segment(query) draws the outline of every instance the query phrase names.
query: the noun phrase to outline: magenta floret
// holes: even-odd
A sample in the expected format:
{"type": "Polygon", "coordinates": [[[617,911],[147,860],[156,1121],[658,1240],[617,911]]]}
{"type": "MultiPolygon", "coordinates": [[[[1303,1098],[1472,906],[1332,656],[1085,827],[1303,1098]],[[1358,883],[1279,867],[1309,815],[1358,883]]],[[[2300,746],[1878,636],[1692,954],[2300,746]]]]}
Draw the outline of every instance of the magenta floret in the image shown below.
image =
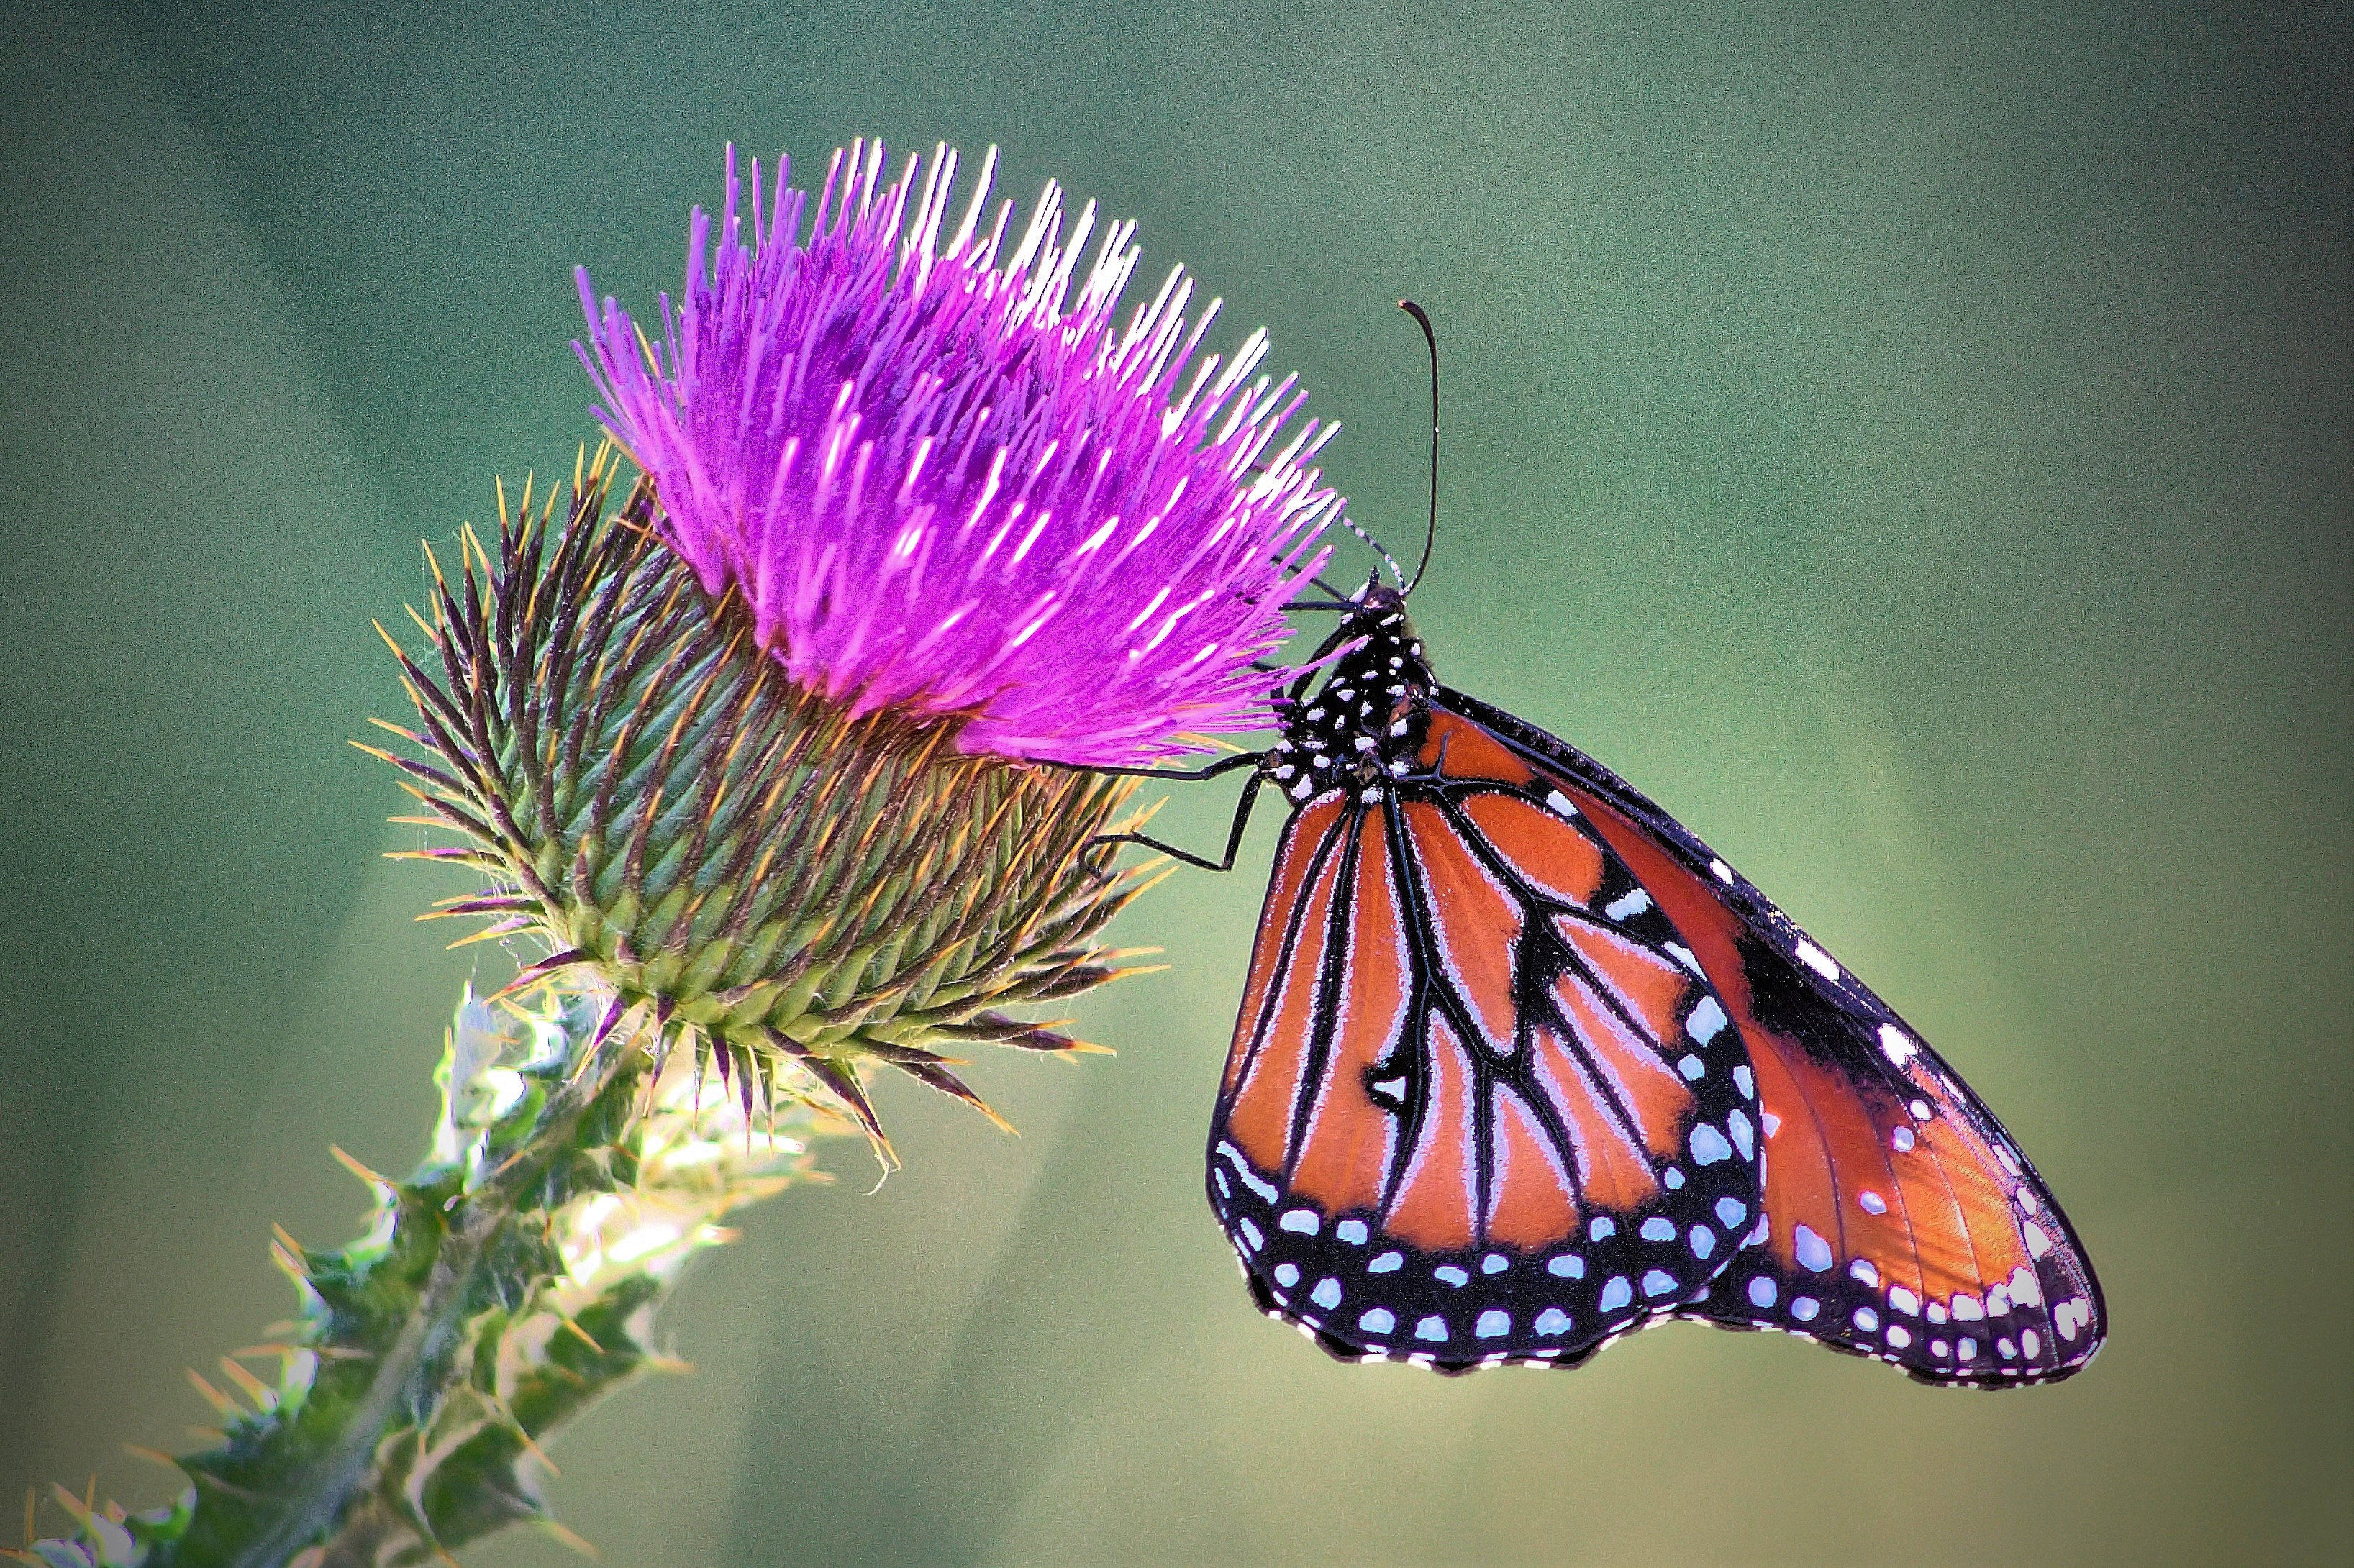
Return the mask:
{"type": "Polygon", "coordinates": [[[879,142],[836,152],[803,241],[804,197],[779,169],[765,212],[754,162],[750,245],[742,238],[733,148],[715,255],[708,216],[695,210],[683,301],[662,300],[658,344],[578,274],[590,335],[578,349],[602,401],[596,417],[656,481],[667,539],[714,594],[734,583],[749,604],[758,639],[802,683],[863,712],[889,705],[963,718],[963,749],[1081,765],[1134,764],[1200,748],[1199,735],[1267,726],[1270,677],[1250,667],[1285,639],[1284,607],[1317,563],[1317,538],[1342,504],[1308,463],[1337,427],[1294,419],[1305,394],[1259,373],[1265,334],[1254,332],[1230,358],[1196,354],[1218,302],[1186,318],[1194,283],[1178,268],[1121,328],[1112,314],[1138,259],[1131,222],[1110,223],[1083,274],[1078,262],[1097,223],[1092,202],[1069,222],[1052,183],[1009,254],[1010,202],[982,222],[994,153],[947,245],[939,243],[957,159],[946,147],[885,185],[879,142]]]}

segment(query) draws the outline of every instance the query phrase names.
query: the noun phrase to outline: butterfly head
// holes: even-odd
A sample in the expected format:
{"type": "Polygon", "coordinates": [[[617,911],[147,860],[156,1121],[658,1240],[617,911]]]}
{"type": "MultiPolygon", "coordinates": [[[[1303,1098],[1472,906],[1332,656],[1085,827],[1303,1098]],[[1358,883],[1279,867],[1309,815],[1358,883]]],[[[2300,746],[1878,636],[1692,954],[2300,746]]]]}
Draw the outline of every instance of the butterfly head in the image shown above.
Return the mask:
{"type": "Polygon", "coordinates": [[[1284,732],[1266,758],[1267,772],[1294,802],[1303,802],[1329,789],[1344,789],[1373,797],[1407,771],[1426,722],[1427,700],[1437,682],[1406,612],[1404,596],[1394,588],[1369,584],[1352,610],[1317,652],[1322,680],[1304,676],[1278,704],[1284,732]]]}

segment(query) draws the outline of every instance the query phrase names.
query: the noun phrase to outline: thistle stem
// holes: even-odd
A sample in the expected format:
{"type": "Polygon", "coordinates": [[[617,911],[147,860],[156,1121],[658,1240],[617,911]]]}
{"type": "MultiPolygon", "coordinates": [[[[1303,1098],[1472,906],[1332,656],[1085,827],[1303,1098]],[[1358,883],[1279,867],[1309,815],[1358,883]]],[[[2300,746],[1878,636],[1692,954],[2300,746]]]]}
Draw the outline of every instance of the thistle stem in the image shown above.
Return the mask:
{"type": "Polygon", "coordinates": [[[452,1561],[451,1550],[514,1522],[555,1526],[543,1498],[544,1443],[595,1400],[662,1361],[650,1346],[653,1315],[689,1255],[726,1236],[714,1221],[807,1173],[806,1137],[842,1129],[806,1107],[779,1099],[748,1107],[716,1083],[706,1095],[684,1051],[668,1071],[651,1064],[643,1033],[607,991],[544,980],[501,1014],[471,995],[460,1006],[441,1075],[445,1104],[431,1151],[405,1181],[372,1176],[378,1202],[368,1234],[338,1251],[306,1254],[282,1242],[279,1258],[304,1296],[274,1389],[245,1377],[252,1406],[226,1406],[222,1443],[176,1461],[194,1481],[172,1508],[137,1515],[68,1502],[80,1531],[7,1554],[60,1568],[396,1568],[452,1561]]]}
{"type": "Polygon", "coordinates": [[[437,1368],[446,1379],[460,1364],[451,1351],[462,1332],[478,1276],[493,1240],[517,1216],[519,1196],[535,1184],[551,1160],[567,1149],[579,1122],[626,1058],[617,1044],[619,1031],[604,1033],[596,1056],[568,1075],[545,1102],[528,1141],[483,1183],[460,1200],[458,1223],[448,1230],[422,1294],[331,1450],[304,1472],[275,1522],[228,1561],[235,1568],[277,1568],[302,1546],[332,1530],[322,1568],[369,1562],[372,1545],[345,1540],[354,1500],[374,1481],[376,1454],[397,1415],[441,1404],[446,1390],[434,1387],[437,1368]]]}

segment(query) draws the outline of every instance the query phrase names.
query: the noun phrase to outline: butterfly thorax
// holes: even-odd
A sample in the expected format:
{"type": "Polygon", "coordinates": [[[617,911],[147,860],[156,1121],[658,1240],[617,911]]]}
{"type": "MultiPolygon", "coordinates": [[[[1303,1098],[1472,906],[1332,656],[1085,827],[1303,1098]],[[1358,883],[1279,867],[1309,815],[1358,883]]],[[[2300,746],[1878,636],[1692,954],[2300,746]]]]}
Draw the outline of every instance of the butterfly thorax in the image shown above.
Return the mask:
{"type": "Polygon", "coordinates": [[[1409,771],[1428,697],[1437,682],[1397,591],[1373,587],[1319,651],[1318,660],[1331,659],[1312,694],[1305,678],[1277,703],[1284,731],[1266,758],[1267,773],[1295,804],[1330,789],[1343,789],[1370,799],[1409,771]]]}

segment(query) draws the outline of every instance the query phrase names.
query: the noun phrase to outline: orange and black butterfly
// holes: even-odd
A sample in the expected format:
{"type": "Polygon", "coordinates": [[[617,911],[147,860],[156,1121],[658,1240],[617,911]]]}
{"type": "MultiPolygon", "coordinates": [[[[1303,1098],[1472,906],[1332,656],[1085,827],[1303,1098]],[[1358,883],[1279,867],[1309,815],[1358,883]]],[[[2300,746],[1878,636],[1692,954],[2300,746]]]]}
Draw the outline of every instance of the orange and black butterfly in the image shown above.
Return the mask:
{"type": "Polygon", "coordinates": [[[2101,1295],[2087,1256],[2050,1192],[1986,1107],[1898,1015],[1689,831],[1617,776],[1563,741],[1437,683],[1397,590],[1369,584],[1278,705],[1283,734],[1270,749],[1204,771],[1250,766],[1225,863],[1259,788],[1276,787],[1290,804],[1208,1138],[1208,1197],[1261,1306],[1345,1359],[1403,1359],[1449,1372],[1508,1362],[1576,1366],[1615,1338],[1668,1318],[1792,1331],[1942,1384],[2005,1387],[2066,1377],[2091,1357],[2105,1332],[2101,1295]]]}

